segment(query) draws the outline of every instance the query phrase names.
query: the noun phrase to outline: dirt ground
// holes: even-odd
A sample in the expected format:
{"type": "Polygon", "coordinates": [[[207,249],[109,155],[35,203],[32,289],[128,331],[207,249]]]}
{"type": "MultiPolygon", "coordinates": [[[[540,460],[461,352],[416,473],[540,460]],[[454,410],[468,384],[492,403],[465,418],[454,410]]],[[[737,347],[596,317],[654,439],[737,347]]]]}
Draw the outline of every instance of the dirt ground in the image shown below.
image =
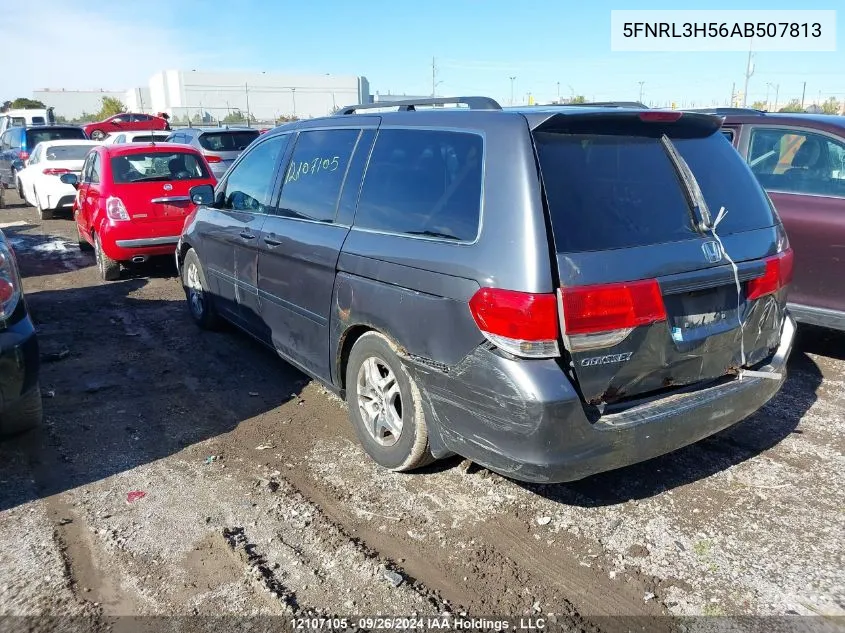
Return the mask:
{"type": "MultiPolygon", "coordinates": [[[[350,616],[466,613],[474,617],[542,618],[564,630],[593,631],[632,630],[630,616],[806,615],[814,626],[845,624],[845,504],[845,394],[845,335],[801,328],[786,387],[764,410],[726,432],[662,458],[569,485],[525,485],[453,458],[411,475],[380,470],[357,446],[342,402],[233,327],[216,333],[201,332],[190,320],[181,287],[170,261],[137,269],[118,282],[99,282],[92,255],[78,251],[73,224],[67,217],[44,222],[8,190],[0,224],[17,250],[27,297],[43,349],[44,428],[0,445],[0,615],[77,616],[95,628],[120,615],[350,616]]],[[[647,630],[671,630],[671,618],[654,618],[647,630]]],[[[689,620],[689,631],[708,619],[689,620]]]]}

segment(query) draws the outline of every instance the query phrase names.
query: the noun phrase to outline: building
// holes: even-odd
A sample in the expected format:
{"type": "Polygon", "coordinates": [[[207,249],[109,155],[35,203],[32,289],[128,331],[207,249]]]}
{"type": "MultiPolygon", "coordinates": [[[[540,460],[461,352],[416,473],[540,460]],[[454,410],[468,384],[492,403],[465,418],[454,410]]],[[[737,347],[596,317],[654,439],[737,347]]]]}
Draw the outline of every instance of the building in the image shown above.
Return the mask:
{"type": "Polygon", "coordinates": [[[365,77],[327,74],[312,75],[254,72],[216,72],[169,70],[154,74],[149,83],[149,104],[147,110],[168,112],[176,121],[190,116],[192,120],[200,119],[207,122],[219,121],[229,115],[248,114],[256,121],[273,121],[285,117],[307,118],[328,115],[341,106],[371,101],[369,83],[365,77]]]}
{"type": "Polygon", "coordinates": [[[70,120],[78,119],[87,114],[94,114],[100,111],[103,97],[113,97],[125,102],[126,96],[126,91],[103,90],[76,90],[54,89],[44,88],[46,89],[33,91],[32,98],[41,101],[47,106],[54,108],[54,114],[70,120]]]}

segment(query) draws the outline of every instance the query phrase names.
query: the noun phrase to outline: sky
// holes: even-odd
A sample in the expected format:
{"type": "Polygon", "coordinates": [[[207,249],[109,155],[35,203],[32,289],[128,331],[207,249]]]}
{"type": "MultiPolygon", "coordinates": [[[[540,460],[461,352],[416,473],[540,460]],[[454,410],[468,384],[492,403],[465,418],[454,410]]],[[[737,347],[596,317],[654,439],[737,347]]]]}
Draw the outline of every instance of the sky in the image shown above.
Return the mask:
{"type": "MultiPolygon", "coordinates": [[[[363,75],[369,80],[372,92],[419,95],[432,93],[432,59],[437,95],[487,95],[507,105],[511,98],[511,76],[515,103],[524,103],[529,93],[540,103],[579,94],[590,100],[639,100],[642,82],[642,100],[651,105],[705,106],[729,101],[733,83],[742,91],[748,53],[649,53],[611,52],[610,17],[611,9],[795,9],[799,4],[785,0],[709,1],[705,3],[652,1],[454,0],[342,2],[338,0],[166,0],[145,0],[128,8],[121,2],[94,0],[77,3],[43,0],[17,4],[0,17],[0,37],[4,50],[21,52],[5,65],[0,82],[0,100],[31,95],[33,88],[124,90],[145,84],[153,73],[168,69],[271,71],[363,75]]],[[[806,81],[806,104],[833,96],[845,102],[845,7],[840,0],[810,0],[803,9],[840,9],[837,15],[838,51],[817,53],[757,52],[748,92],[748,103],[778,96],[778,104],[801,96],[806,81]]]]}

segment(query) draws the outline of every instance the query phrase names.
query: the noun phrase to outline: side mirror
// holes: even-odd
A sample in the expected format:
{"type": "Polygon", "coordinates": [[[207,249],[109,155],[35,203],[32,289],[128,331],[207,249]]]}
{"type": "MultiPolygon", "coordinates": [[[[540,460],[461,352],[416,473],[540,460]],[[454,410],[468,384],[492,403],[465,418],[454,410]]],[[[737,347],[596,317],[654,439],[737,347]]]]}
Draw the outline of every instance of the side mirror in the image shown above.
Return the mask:
{"type": "Polygon", "coordinates": [[[60,176],[60,180],[62,183],[71,185],[75,188],[78,188],[79,184],[79,179],[77,175],[72,173],[65,173],[60,176]]]}
{"type": "Polygon", "coordinates": [[[196,206],[210,206],[214,201],[214,188],[210,185],[207,184],[203,185],[198,185],[191,188],[189,192],[191,200],[196,206]]]}

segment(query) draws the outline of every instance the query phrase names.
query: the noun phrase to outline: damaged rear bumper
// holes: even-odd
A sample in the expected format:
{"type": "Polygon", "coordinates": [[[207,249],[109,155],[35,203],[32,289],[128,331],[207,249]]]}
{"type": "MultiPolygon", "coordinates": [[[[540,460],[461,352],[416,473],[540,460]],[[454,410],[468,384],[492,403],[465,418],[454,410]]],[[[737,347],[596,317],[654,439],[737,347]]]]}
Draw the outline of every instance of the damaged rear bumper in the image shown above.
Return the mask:
{"type": "Polygon", "coordinates": [[[576,391],[555,360],[518,361],[506,359],[481,348],[460,365],[445,372],[411,360],[407,364],[421,389],[434,452],[438,457],[453,451],[505,476],[524,481],[551,483],[573,481],[601,472],[644,461],[698,441],[731,426],[753,414],[776,394],[786,378],[786,364],[795,338],[795,321],[787,314],[778,348],[771,362],[751,376],[724,381],[645,402],[590,423],[576,391]]]}

